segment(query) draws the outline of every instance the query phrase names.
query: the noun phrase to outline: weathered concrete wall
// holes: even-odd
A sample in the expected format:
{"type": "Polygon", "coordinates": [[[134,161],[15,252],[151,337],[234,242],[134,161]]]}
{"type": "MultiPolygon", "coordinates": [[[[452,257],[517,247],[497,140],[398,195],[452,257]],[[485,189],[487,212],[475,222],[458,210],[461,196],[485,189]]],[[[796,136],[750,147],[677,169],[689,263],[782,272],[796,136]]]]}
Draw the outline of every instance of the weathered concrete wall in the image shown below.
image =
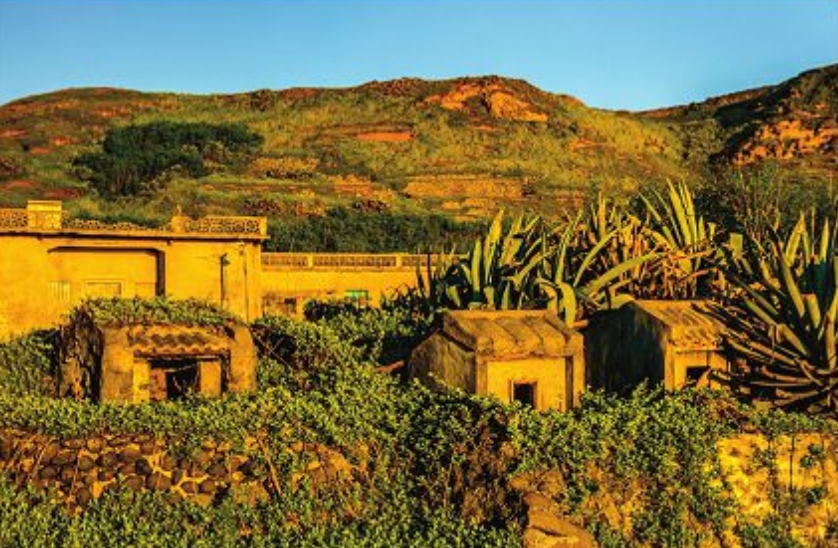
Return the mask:
{"type": "Polygon", "coordinates": [[[431,337],[418,346],[410,356],[409,369],[411,377],[419,380],[428,386],[437,387],[447,386],[457,388],[470,393],[481,393],[482,387],[477,369],[475,354],[442,337],[431,337]]]}
{"type": "Polygon", "coordinates": [[[522,360],[492,361],[485,364],[488,382],[484,394],[491,394],[506,403],[511,403],[513,399],[513,384],[517,382],[524,383],[537,383],[535,409],[556,409],[564,411],[568,409],[568,402],[572,407],[573,394],[568,395],[568,388],[579,393],[584,389],[584,385],[567,386],[567,360],[563,358],[550,358],[544,359],[535,358],[522,360]]]}
{"type": "MultiPolygon", "coordinates": [[[[727,371],[728,363],[721,350],[721,339],[724,328],[708,311],[706,303],[699,301],[635,301],[616,310],[598,313],[591,320],[585,331],[589,384],[596,388],[604,388],[615,391],[631,390],[644,380],[669,390],[677,390],[697,381],[696,374],[712,370],[727,371]]],[[[707,374],[700,378],[700,386],[713,386],[712,375],[707,374]]]]}
{"type": "Polygon", "coordinates": [[[218,304],[247,321],[252,321],[261,316],[261,253],[260,244],[256,243],[221,241],[217,242],[193,241],[184,240],[173,242],[165,248],[166,254],[166,293],[176,297],[194,297],[218,304]]]}
{"type": "Polygon", "coordinates": [[[150,249],[127,249],[117,250],[101,249],[95,250],[75,248],[48,249],[48,261],[55,284],[64,284],[64,287],[55,288],[56,293],[69,292],[69,296],[87,295],[108,297],[124,294],[131,296],[153,297],[156,293],[158,280],[157,268],[157,252],[150,249]]]}
{"type": "Polygon", "coordinates": [[[663,364],[667,362],[666,351],[666,328],[653,318],[645,315],[638,318],[625,306],[615,311],[609,311],[595,315],[584,332],[588,378],[588,383],[595,388],[603,388],[616,391],[629,390],[647,378],[651,384],[664,383],[663,364]]]}

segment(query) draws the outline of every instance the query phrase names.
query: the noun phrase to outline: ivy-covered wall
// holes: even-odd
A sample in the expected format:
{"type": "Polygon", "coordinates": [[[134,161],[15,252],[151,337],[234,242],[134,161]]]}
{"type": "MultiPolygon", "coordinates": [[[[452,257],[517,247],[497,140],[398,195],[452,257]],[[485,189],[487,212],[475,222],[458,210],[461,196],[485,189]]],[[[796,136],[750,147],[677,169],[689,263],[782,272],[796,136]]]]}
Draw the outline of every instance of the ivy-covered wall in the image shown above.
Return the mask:
{"type": "MultiPolygon", "coordinates": [[[[265,503],[302,489],[314,497],[328,497],[351,488],[363,498],[365,490],[376,489],[371,469],[381,466],[363,444],[340,451],[317,443],[290,443],[276,456],[262,437],[254,436],[232,442],[207,438],[199,442],[145,433],[96,435],[64,438],[13,429],[0,430],[0,466],[6,481],[18,488],[34,488],[62,507],[85,511],[101,497],[122,491],[160,493],[173,503],[185,501],[212,508],[228,500],[248,507],[265,503]]],[[[709,490],[692,501],[694,516],[691,533],[658,538],[650,546],[682,546],[690,534],[705,547],[766,546],[767,538],[785,535],[789,546],[827,547],[835,540],[835,524],[838,517],[838,454],[834,435],[822,433],[779,434],[743,433],[721,438],[714,448],[718,458],[705,463],[709,490]]],[[[684,485],[672,484],[657,493],[652,478],[637,476],[629,479],[614,470],[591,463],[584,478],[575,477],[563,465],[510,473],[516,457],[511,446],[494,467],[489,464],[495,457],[490,445],[476,446],[456,473],[464,474],[459,483],[433,487],[431,495],[457,504],[463,516],[478,523],[502,517],[507,528],[518,531],[525,547],[554,546],[598,546],[594,536],[584,525],[598,533],[603,545],[616,546],[635,537],[640,530],[649,536],[666,532],[653,523],[668,511],[686,511],[684,485]],[[569,507],[569,497],[579,479],[588,484],[575,510],[569,507]]],[[[701,488],[698,477],[688,488],[701,488]]],[[[670,462],[668,466],[679,467],[685,463],[670,462]]]]}

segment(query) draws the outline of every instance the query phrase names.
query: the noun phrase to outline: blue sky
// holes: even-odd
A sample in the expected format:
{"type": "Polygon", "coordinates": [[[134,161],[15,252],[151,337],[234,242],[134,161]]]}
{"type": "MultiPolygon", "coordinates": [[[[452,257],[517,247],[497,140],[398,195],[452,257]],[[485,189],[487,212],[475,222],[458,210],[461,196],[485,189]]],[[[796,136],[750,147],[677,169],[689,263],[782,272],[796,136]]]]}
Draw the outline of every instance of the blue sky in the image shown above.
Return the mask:
{"type": "Polygon", "coordinates": [[[581,1],[397,0],[205,0],[201,1],[173,0],[0,0],[0,104],[31,94],[78,86],[115,86],[142,90],[206,93],[300,86],[345,86],[406,76],[435,79],[466,75],[496,74],[524,78],[545,90],[575,95],[590,105],[607,108],[638,109],[674,105],[784,80],[810,68],[838,62],[838,0],[595,0],[581,1]]]}

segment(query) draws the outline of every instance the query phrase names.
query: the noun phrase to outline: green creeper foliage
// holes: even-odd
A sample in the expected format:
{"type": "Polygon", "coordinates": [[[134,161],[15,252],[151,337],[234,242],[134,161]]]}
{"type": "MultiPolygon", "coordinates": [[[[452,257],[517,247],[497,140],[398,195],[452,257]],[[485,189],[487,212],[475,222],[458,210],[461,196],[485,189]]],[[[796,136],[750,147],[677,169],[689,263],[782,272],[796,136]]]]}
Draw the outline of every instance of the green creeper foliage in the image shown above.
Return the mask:
{"type": "Polygon", "coordinates": [[[6,343],[0,344],[0,394],[7,394],[11,396],[19,396],[31,394],[46,395],[52,393],[52,356],[55,350],[54,345],[56,337],[55,331],[38,331],[12,340],[6,343]]]}
{"type": "Polygon", "coordinates": [[[69,322],[73,322],[81,316],[87,317],[96,325],[117,327],[134,324],[174,324],[188,326],[220,326],[239,321],[230,313],[205,301],[194,299],[173,299],[163,296],[152,298],[101,298],[85,300],[70,312],[69,322]]]}
{"type": "MultiPolygon", "coordinates": [[[[354,315],[339,311],[311,323],[271,317],[258,323],[279,343],[276,359],[263,358],[259,367],[260,390],[255,394],[132,405],[102,405],[45,397],[36,391],[0,394],[0,428],[24,429],[61,439],[99,433],[150,433],[166,437],[169,449],[187,454],[207,438],[227,440],[243,450],[245,437],[263,432],[267,451],[254,457],[270,460],[281,474],[295,469],[287,448],[297,442],[318,443],[353,455],[352,448],[365,447],[367,479],[342,491],[316,493],[307,489],[283,490],[256,506],[246,506],[224,496],[208,507],[171,501],[156,493],[111,492],[74,514],[44,493],[35,493],[0,480],[0,546],[208,546],[483,547],[520,546],[520,501],[509,488],[508,478],[530,471],[558,470],[565,484],[556,501],[593,531],[604,548],[691,547],[713,537],[734,518],[730,497],[720,481],[715,445],[720,438],[748,427],[772,436],[803,431],[829,431],[829,423],[775,411],[759,413],[719,393],[690,390],[672,395],[643,389],[626,398],[594,392],[585,397],[581,408],[569,413],[535,411],[457,392],[432,392],[418,385],[404,385],[374,370],[364,346],[355,346],[352,333],[366,333],[365,318],[351,328],[354,315]],[[595,509],[600,496],[632,485],[635,504],[629,530],[614,531],[595,509]],[[466,511],[475,493],[480,493],[479,513],[466,511]],[[341,318],[333,327],[326,322],[341,318]]],[[[37,362],[42,350],[16,341],[0,346],[0,370],[8,369],[7,359],[37,362]]],[[[757,524],[744,522],[732,532],[743,540],[768,534],[757,524]]],[[[789,521],[777,512],[778,527],[786,528],[789,521]]],[[[821,458],[814,447],[810,459],[821,458]]]]}
{"type": "Polygon", "coordinates": [[[312,302],[307,305],[305,316],[310,321],[314,321],[334,332],[339,339],[350,342],[354,347],[361,349],[363,357],[370,362],[386,365],[402,360],[406,360],[411,350],[430,333],[433,318],[413,309],[412,303],[406,302],[403,294],[398,294],[393,298],[384,300],[381,308],[359,306],[351,303],[331,302],[322,303],[312,302]]]}

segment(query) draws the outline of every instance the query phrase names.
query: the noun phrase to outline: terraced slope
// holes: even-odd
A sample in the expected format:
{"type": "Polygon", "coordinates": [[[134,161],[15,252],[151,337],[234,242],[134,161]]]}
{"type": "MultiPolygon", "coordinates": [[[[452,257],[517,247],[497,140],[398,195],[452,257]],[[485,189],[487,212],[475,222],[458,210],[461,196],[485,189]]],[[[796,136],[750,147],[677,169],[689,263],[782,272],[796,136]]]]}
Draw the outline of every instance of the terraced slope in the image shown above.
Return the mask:
{"type": "Polygon", "coordinates": [[[495,76],[436,81],[403,79],[343,89],[306,88],[208,96],[150,93],[105,88],[73,89],[17,100],[0,107],[0,206],[19,206],[28,198],[64,199],[71,210],[91,215],[117,215],[127,210],[152,218],[163,218],[180,205],[188,213],[252,213],[284,218],[318,215],[340,205],[371,213],[389,211],[420,215],[435,210],[456,219],[485,218],[502,204],[511,209],[533,209],[549,216],[575,205],[593,188],[632,191],[640,185],[666,179],[705,180],[716,173],[733,168],[754,168],[769,162],[782,165],[786,173],[810,185],[832,179],[838,166],[838,64],[805,73],[782,84],[711,99],[701,103],[641,113],[615,112],[591,108],[572,97],[544,92],[525,82],[495,76]],[[219,168],[195,180],[176,170],[166,173],[165,189],[150,197],[113,203],[99,198],[79,176],[71,161],[81,153],[98,149],[109,128],[158,121],[242,123],[265,137],[261,151],[244,166],[219,168]]]}

